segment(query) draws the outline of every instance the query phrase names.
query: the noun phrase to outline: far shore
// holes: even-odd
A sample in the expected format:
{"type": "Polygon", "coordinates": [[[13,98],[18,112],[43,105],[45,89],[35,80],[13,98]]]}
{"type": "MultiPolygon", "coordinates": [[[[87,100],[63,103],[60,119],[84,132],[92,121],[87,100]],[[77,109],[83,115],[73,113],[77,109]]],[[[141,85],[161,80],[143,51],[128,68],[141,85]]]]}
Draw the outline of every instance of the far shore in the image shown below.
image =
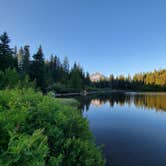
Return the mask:
{"type": "Polygon", "coordinates": [[[143,90],[138,91],[124,90],[115,90],[111,89],[113,90],[105,90],[91,91],[87,92],[89,91],[78,92],[72,93],[59,93],[55,94],[55,97],[60,97],[75,96],[83,96],[95,94],[110,93],[166,93],[165,91],[141,91],[143,90]]]}
{"type": "Polygon", "coordinates": [[[55,97],[66,97],[70,96],[68,97],[73,96],[83,96],[95,94],[110,93],[166,93],[165,91],[136,91],[132,90],[134,91],[128,90],[100,90],[96,91],[88,91],[90,92],[86,91],[81,92],[69,93],[59,93],[55,94],[55,97]]]}
{"type": "Polygon", "coordinates": [[[72,96],[84,96],[93,94],[108,93],[123,92],[128,92],[125,90],[100,90],[96,91],[88,91],[90,92],[86,91],[74,93],[61,93],[55,94],[55,97],[72,96]]]}

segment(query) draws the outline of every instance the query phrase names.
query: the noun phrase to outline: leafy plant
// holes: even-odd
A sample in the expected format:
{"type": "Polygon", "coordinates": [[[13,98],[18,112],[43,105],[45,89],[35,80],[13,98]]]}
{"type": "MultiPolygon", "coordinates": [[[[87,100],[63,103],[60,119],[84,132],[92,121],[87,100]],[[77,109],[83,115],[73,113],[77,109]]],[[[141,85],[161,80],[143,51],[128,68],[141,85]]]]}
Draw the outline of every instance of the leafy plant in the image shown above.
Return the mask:
{"type": "Polygon", "coordinates": [[[87,119],[82,117],[81,111],[76,109],[76,102],[73,106],[74,101],[70,100],[60,100],[53,98],[49,96],[43,96],[40,92],[36,92],[32,89],[28,88],[18,89],[11,90],[7,89],[0,92],[0,137],[0,159],[1,165],[10,166],[17,165],[34,166],[38,165],[55,166],[70,166],[74,165],[83,166],[101,166],[105,164],[100,148],[96,147],[94,143],[93,138],[89,129],[89,125],[87,119]]]}

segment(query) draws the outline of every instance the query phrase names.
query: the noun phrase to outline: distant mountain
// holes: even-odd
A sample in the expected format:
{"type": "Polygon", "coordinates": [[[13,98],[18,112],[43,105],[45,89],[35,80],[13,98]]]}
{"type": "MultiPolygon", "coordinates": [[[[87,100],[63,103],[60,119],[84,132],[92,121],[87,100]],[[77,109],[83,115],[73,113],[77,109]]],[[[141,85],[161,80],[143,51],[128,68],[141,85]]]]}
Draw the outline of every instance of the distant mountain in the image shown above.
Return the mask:
{"type": "Polygon", "coordinates": [[[97,82],[101,80],[107,78],[102,74],[97,72],[90,75],[90,80],[93,82],[97,82]]]}

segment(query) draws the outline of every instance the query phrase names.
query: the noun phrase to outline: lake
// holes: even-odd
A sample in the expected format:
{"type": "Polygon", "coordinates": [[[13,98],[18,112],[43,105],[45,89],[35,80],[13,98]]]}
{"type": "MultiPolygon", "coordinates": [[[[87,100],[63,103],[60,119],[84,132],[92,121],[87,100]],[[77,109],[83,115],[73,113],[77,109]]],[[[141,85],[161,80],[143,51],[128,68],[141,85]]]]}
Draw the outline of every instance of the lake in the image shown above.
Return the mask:
{"type": "Polygon", "coordinates": [[[93,134],[98,145],[103,145],[104,154],[107,160],[107,165],[110,166],[166,166],[166,93],[112,93],[108,94],[93,95],[82,97],[76,97],[81,103],[81,108],[83,111],[83,115],[89,120],[90,128],[93,134]]]}

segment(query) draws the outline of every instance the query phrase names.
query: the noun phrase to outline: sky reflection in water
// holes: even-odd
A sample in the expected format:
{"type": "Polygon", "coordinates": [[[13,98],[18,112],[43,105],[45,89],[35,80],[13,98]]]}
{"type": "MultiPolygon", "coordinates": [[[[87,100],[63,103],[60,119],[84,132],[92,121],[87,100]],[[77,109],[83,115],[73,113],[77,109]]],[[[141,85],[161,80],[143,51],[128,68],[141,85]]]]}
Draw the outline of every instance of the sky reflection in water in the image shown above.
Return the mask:
{"type": "Polygon", "coordinates": [[[84,111],[84,116],[87,117],[90,123],[90,127],[95,137],[98,144],[104,144],[104,153],[107,159],[107,165],[118,166],[166,166],[166,93],[131,93],[121,94],[115,93],[113,94],[107,94],[97,95],[82,97],[78,97],[78,99],[81,103],[82,108],[84,111]]]}

